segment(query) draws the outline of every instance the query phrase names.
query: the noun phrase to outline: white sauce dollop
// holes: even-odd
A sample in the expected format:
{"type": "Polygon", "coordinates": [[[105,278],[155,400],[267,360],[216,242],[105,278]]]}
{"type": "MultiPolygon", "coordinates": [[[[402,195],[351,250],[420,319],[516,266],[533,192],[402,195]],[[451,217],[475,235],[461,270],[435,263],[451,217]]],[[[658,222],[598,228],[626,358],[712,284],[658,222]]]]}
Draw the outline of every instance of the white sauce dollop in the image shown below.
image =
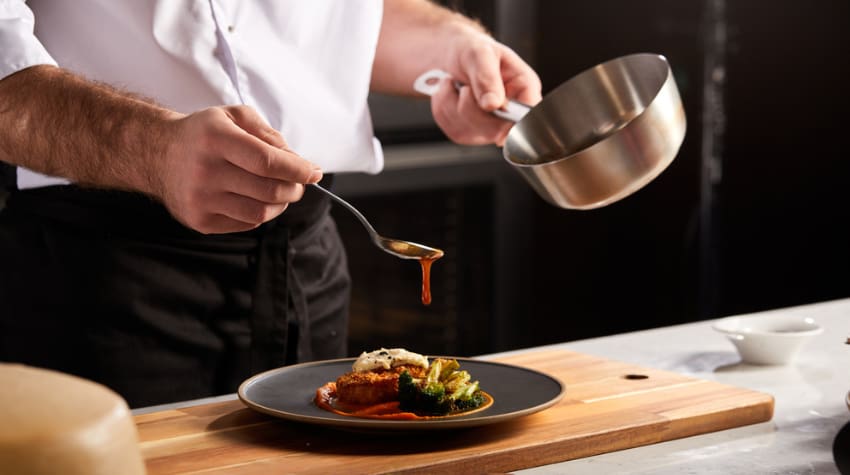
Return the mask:
{"type": "Polygon", "coordinates": [[[383,348],[370,352],[363,352],[355,362],[352,367],[355,372],[364,372],[379,369],[390,369],[397,366],[406,365],[420,366],[427,369],[429,365],[427,358],[423,355],[411,352],[401,348],[387,349],[383,348]]]}

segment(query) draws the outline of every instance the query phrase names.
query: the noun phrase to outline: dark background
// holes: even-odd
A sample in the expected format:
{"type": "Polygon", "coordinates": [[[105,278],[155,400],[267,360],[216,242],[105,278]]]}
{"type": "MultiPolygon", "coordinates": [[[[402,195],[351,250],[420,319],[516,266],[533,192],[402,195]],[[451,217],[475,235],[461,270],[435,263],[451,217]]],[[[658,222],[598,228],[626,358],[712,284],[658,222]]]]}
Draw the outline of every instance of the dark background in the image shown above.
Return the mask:
{"type": "Polygon", "coordinates": [[[546,92],[587,68],[626,53],[651,52],[665,55],[672,65],[688,119],[688,131],[678,157],[664,173],[638,193],[605,208],[589,211],[561,210],[543,202],[501,158],[499,149],[451,147],[429,119],[427,101],[400,101],[376,96],[371,99],[376,132],[386,148],[387,169],[377,176],[339,175],[335,189],[365,213],[380,233],[444,248],[448,255],[433,265],[433,304],[427,308],[419,303],[419,265],[414,261],[400,261],[371,247],[363,230],[343,209],[334,210],[348,249],[353,280],[351,353],[383,346],[405,346],[425,353],[476,354],[585,338],[850,296],[850,157],[845,146],[846,117],[850,111],[850,3],[845,0],[714,0],[683,2],[678,0],[514,1],[445,2],[477,18],[536,67],[546,92]]]}

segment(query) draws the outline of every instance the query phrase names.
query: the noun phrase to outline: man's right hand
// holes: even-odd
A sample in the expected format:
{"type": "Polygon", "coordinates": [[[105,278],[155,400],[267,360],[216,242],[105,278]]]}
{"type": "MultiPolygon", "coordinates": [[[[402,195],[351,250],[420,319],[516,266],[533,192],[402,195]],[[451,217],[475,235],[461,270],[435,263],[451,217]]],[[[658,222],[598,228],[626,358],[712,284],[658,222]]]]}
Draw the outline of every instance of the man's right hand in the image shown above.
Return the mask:
{"type": "Polygon", "coordinates": [[[24,69],[0,80],[0,160],[48,175],[66,178],[80,185],[142,192],[161,201],[179,222],[204,234],[248,231],[277,216],[304,194],[304,184],[318,182],[322,176],[321,170],[289,149],[283,138],[252,109],[246,106],[213,107],[188,115],[179,114],[129,92],[91,81],[57,67],[42,65],[24,69]]]}
{"type": "Polygon", "coordinates": [[[304,193],[304,184],[317,182],[323,177],[319,167],[302,158],[289,148],[282,136],[262,119],[255,110],[247,106],[226,106],[206,109],[174,120],[174,133],[167,135],[170,141],[161,164],[161,190],[155,191],[175,218],[187,226],[203,233],[223,233],[250,230],[282,213],[290,203],[298,201],[304,193]]]}

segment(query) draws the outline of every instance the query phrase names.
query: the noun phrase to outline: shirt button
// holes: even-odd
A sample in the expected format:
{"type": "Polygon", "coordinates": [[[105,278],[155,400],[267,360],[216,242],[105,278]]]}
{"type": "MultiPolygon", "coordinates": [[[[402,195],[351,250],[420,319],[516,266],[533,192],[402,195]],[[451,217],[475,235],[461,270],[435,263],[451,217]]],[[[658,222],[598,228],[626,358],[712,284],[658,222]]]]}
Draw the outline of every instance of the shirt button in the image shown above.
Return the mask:
{"type": "Polygon", "coordinates": [[[235,29],[235,26],[233,25],[228,25],[227,30],[229,31],[227,32],[233,33],[235,29]]]}

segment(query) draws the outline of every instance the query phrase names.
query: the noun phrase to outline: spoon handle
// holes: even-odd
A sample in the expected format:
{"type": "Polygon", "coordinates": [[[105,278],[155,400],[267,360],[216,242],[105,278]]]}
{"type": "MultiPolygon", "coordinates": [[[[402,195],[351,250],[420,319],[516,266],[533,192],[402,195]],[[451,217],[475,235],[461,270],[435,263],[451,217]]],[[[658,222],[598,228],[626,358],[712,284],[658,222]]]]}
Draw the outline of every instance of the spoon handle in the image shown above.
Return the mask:
{"type": "Polygon", "coordinates": [[[352,205],[332,192],[317,184],[314,183],[310,185],[323,192],[335,201],[350,211],[361,223],[367,230],[372,240],[377,242],[380,238],[377,232],[363,215],[352,205]]]}
{"type": "MultiPolygon", "coordinates": [[[[439,69],[431,69],[420,75],[414,82],[413,86],[415,91],[431,96],[439,89],[439,83],[441,79],[450,78],[449,73],[439,69]]],[[[503,107],[492,111],[491,114],[506,120],[517,123],[531,110],[530,106],[514,100],[508,99],[503,107]]],[[[458,90],[465,85],[455,80],[454,85],[458,90]]]]}

